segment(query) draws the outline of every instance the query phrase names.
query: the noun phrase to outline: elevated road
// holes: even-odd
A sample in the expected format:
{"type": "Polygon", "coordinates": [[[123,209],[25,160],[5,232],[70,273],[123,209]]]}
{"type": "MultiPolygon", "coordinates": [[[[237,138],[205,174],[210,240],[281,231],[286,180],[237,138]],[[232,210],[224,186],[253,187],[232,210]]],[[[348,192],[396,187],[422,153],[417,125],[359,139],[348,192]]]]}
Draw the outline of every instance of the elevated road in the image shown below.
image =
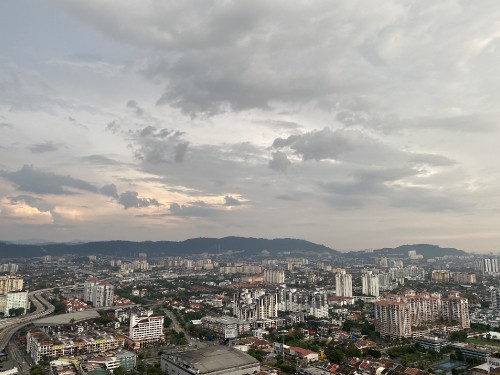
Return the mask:
{"type": "Polygon", "coordinates": [[[15,332],[21,328],[29,324],[33,321],[50,314],[54,312],[54,306],[47,301],[41,294],[46,290],[32,291],[27,295],[36,308],[34,312],[18,317],[11,318],[7,318],[0,322],[0,351],[4,351],[9,341],[15,332]]]}

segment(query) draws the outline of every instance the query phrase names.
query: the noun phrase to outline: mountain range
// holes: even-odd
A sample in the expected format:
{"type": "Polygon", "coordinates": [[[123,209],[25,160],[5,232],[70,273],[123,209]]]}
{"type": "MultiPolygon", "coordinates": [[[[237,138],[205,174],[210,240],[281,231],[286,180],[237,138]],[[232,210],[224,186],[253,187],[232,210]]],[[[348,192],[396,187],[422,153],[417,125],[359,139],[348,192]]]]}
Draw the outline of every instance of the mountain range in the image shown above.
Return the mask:
{"type": "Polygon", "coordinates": [[[182,241],[146,241],[142,242],[122,241],[110,241],[66,243],[21,244],[5,242],[0,242],[0,258],[24,258],[41,257],[46,255],[59,256],[70,254],[83,256],[90,255],[103,255],[119,257],[136,256],[140,253],[145,253],[150,257],[173,256],[184,256],[208,253],[222,253],[242,255],[249,258],[262,255],[269,255],[273,256],[284,255],[298,257],[346,256],[353,257],[388,256],[407,257],[409,250],[415,250],[426,259],[438,256],[453,255],[467,255],[464,251],[453,248],[441,248],[435,245],[421,244],[400,246],[396,248],[386,248],[374,250],[370,253],[363,251],[358,251],[343,253],[325,246],[303,240],[287,238],[281,239],[271,239],[236,237],[218,238],[195,238],[182,241]]]}

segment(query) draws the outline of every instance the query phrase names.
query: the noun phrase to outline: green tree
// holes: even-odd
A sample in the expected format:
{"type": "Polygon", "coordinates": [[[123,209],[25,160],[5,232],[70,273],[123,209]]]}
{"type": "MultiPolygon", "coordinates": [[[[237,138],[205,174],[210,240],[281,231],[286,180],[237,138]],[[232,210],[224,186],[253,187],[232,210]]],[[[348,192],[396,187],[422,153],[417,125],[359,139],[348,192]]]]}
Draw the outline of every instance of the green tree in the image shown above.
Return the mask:
{"type": "Polygon", "coordinates": [[[45,373],[42,368],[41,366],[37,365],[33,366],[32,366],[29,373],[31,375],[44,375],[45,373]]]}
{"type": "Polygon", "coordinates": [[[113,375],[125,375],[125,370],[120,366],[116,368],[113,371],[113,375]]]}

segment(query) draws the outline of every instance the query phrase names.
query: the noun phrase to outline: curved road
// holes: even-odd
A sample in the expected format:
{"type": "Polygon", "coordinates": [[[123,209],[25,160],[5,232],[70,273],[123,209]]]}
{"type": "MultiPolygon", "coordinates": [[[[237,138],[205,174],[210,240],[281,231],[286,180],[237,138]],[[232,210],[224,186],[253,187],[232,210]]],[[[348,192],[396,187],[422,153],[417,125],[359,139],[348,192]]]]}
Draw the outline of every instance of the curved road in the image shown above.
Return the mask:
{"type": "Polygon", "coordinates": [[[54,306],[51,304],[41,295],[45,290],[41,290],[37,291],[29,292],[29,299],[35,306],[37,310],[32,313],[18,317],[6,319],[6,320],[0,323],[0,351],[4,350],[12,336],[17,330],[44,316],[51,314],[54,310],[54,306]]]}

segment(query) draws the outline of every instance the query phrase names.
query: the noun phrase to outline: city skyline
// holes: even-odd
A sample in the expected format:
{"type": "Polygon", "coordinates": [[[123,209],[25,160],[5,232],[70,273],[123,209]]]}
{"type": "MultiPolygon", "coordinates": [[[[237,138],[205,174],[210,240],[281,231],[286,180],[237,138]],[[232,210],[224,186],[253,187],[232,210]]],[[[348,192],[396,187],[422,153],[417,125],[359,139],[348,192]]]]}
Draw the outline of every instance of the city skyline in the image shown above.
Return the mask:
{"type": "Polygon", "coordinates": [[[500,177],[496,163],[500,88],[495,72],[500,59],[498,18],[500,7],[496,2],[449,2],[435,3],[383,1],[374,5],[357,1],[274,2],[262,1],[243,2],[215,1],[198,3],[166,1],[110,1],[45,0],[34,3],[24,0],[0,3],[2,53],[0,57],[0,240],[92,241],[97,240],[183,240],[188,238],[236,236],[272,238],[300,238],[341,250],[395,247],[403,244],[426,243],[485,253],[499,251],[500,177]]]}

